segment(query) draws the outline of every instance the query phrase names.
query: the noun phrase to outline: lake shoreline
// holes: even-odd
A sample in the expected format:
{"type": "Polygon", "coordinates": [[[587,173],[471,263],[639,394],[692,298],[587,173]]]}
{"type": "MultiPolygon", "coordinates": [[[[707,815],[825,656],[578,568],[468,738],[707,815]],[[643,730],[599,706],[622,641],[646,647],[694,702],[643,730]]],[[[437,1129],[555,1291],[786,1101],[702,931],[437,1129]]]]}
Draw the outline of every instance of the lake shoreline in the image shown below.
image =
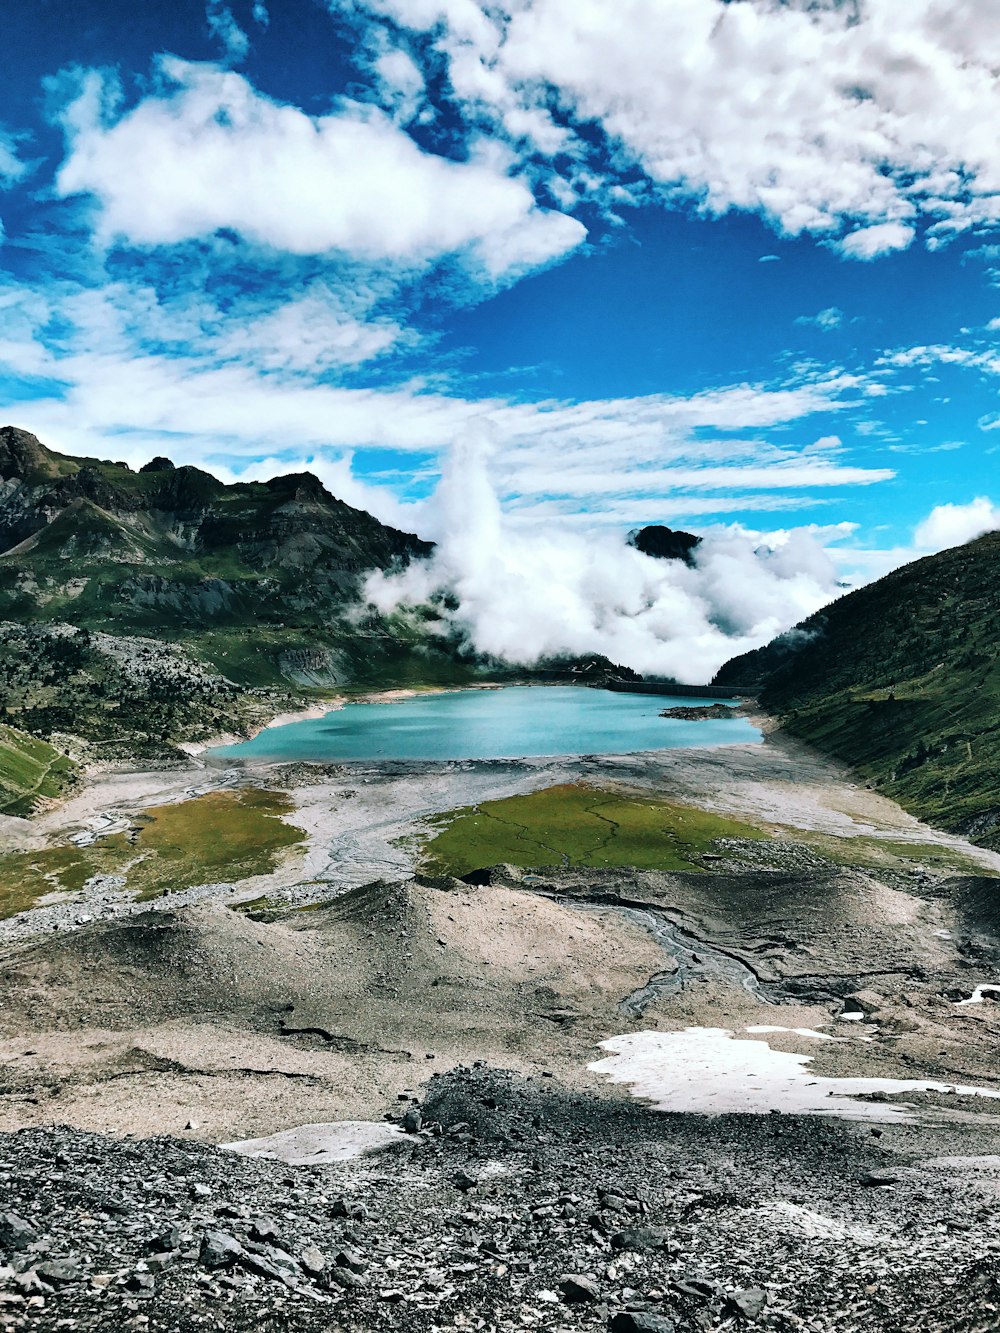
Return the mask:
{"type": "Polygon", "coordinates": [[[711,720],[672,718],[661,712],[664,702],[682,702],[683,696],[630,695],[548,683],[462,687],[423,691],[399,689],[339,701],[333,710],[316,706],[297,715],[276,719],[249,739],[200,751],[205,762],[215,765],[265,762],[336,763],[381,761],[426,763],[533,758],[570,758],[581,755],[641,753],[658,749],[697,748],[761,742],[759,731],[734,700],[731,713],[711,720]],[[386,719],[364,709],[379,710],[391,704],[393,713],[386,719]],[[547,691],[544,702],[533,693],[540,689],[547,691]]]}

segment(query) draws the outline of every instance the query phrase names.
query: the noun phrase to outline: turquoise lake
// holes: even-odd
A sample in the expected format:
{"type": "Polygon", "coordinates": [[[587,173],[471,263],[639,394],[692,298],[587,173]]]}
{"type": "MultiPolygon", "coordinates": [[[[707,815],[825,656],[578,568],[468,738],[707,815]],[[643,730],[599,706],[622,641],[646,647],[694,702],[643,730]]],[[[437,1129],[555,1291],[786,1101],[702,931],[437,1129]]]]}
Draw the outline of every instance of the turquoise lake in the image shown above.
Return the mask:
{"type": "Polygon", "coordinates": [[[708,702],[685,698],[621,694],[593,688],[552,686],[522,686],[488,690],[466,690],[422,695],[388,704],[349,704],[322,717],[266,729],[250,741],[209,751],[211,756],[226,759],[329,762],[348,760],[425,760],[486,759],[593,754],[619,754],[650,750],[760,742],[760,732],[744,717],[691,721],[659,717],[663,708],[708,702]]]}

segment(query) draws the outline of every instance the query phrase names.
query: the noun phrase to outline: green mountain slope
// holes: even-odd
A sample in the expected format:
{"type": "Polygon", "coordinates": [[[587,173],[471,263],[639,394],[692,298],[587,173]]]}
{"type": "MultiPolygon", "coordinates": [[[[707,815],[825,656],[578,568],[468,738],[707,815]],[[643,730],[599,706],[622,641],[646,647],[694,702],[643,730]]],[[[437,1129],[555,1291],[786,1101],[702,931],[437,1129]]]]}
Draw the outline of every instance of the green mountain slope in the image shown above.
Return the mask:
{"type": "Polygon", "coordinates": [[[462,680],[469,675],[431,608],[410,616],[383,617],[360,603],[363,575],[374,569],[394,569],[431,552],[431,544],[387,526],[333,497],[311,473],[227,486],[203,471],[157,459],[136,473],[121,464],[57,455],[25,431],[0,428],[0,621],[71,626],[116,635],[141,635],[183,644],[194,655],[243,685],[299,688],[380,684],[384,679],[462,680]]]}
{"type": "Polygon", "coordinates": [[[12,727],[0,724],[0,813],[7,815],[26,816],[32,813],[42,801],[58,796],[72,779],[74,765],[65,755],[45,742],[12,727]]]}
{"type": "Polygon", "coordinates": [[[997,649],[1000,620],[1000,533],[991,533],[973,542],[914,562],[835,602],[762,649],[731,660],[717,674],[715,683],[756,689],[765,708],[779,715],[788,731],[847,763],[911,810],[948,829],[965,833],[985,845],[1000,847],[1000,660],[997,649]]]}

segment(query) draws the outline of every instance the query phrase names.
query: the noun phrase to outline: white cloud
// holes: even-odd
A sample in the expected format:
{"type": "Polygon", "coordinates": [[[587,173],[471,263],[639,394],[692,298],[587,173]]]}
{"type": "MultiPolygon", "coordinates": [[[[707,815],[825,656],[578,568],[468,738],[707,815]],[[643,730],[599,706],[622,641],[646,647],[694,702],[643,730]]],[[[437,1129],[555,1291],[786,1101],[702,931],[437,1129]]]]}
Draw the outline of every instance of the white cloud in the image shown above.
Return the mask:
{"type": "Polygon", "coordinates": [[[393,48],[385,51],[376,58],[373,66],[378,82],[383,101],[392,107],[394,118],[401,124],[407,124],[415,118],[424,106],[426,89],[424,76],[410,55],[401,48],[393,48]]]}
{"type": "Polygon", "coordinates": [[[16,137],[4,131],[0,126],[0,187],[5,188],[17,183],[28,172],[28,166],[20,159],[16,137]]]}
{"type": "Polygon", "coordinates": [[[279,370],[302,371],[318,374],[335,367],[359,365],[374,359],[405,341],[411,341],[399,324],[387,319],[363,320],[346,311],[340,298],[324,284],[316,282],[302,295],[255,316],[249,311],[222,326],[209,347],[202,348],[221,359],[241,361],[268,371],[279,370]]]}
{"type": "Polygon", "coordinates": [[[528,185],[487,145],[469,161],[457,162],[425,152],[381,111],[347,102],[335,113],[316,118],[263,97],[239,74],[165,57],[160,66],[163,87],[132,110],[105,124],[98,109],[107,92],[92,72],[79,98],[64,113],[70,152],[56,179],[61,195],[92,194],[100,204],[100,231],[106,239],[121,238],[139,246],[171,244],[229,229],[253,242],[304,256],[337,251],[369,260],[418,265],[449,253],[472,252],[493,278],[567,254],[583,240],[586,229],[571,217],[538,208],[528,185]]]}
{"type": "Polygon", "coordinates": [[[979,370],[987,374],[1000,375],[1000,353],[993,350],[986,351],[973,347],[964,347],[945,344],[919,345],[898,349],[879,358],[878,364],[901,368],[920,367],[934,367],[938,365],[959,366],[979,370]]]}
{"type": "Polygon", "coordinates": [[[447,617],[477,650],[523,664],[551,654],[599,651],[638,670],[672,675],[687,682],[706,681],[727,658],[765,642],[829,600],[836,590],[836,569],[813,534],[799,530],[777,534],[770,542],[736,529],[718,531],[705,538],[693,570],[680,562],[651,559],[623,543],[621,533],[571,530],[548,522],[512,523],[502,510],[486,464],[498,445],[495,432],[476,428],[460,438],[452,450],[434,501],[438,546],[432,559],[411,564],[400,576],[371,575],[366,594],[382,609],[424,602],[437,590],[448,590],[459,604],[447,617]]]}
{"type": "MultiPolygon", "coordinates": [[[[864,4],[707,0],[512,0],[502,8],[466,0],[367,0],[367,9],[434,36],[435,47],[446,57],[456,98],[474,116],[490,110],[503,131],[515,109],[546,118],[553,99],[573,123],[602,126],[618,169],[637,164],[668,199],[691,197],[713,214],[735,209],[760,211],[782,231],[844,238],[843,253],[863,260],[910,244],[919,218],[932,225],[931,243],[1000,215],[1000,166],[993,128],[1000,119],[1000,31],[990,7],[973,0],[911,0],[902,14],[898,0],[865,0],[864,4]]],[[[587,157],[587,140],[577,134],[573,147],[587,157]]],[[[327,0],[338,9],[348,0],[327,0]]]]}
{"type": "Polygon", "coordinates": [[[894,222],[888,222],[874,225],[851,232],[839,242],[840,251],[853,259],[870,260],[887,253],[905,249],[911,244],[915,234],[913,227],[894,222]]]}
{"type": "Polygon", "coordinates": [[[371,298],[359,294],[350,306],[343,291],[315,282],[271,304],[250,295],[221,310],[207,297],[161,300],[151,288],[116,282],[94,289],[59,288],[32,297],[14,282],[0,290],[0,366],[62,386],[57,392],[41,384],[32,400],[19,403],[16,422],[63,452],[103,456],[110,451],[136,465],[167,451],[177,460],[239,470],[254,460],[280,457],[275,470],[364,450],[366,469],[384,452],[404,453],[432,479],[447,443],[477,424],[495,431],[499,444],[492,461],[495,485],[518,515],[584,509],[597,520],[630,526],[639,514],[727,513],[788,507],[791,492],[816,493],[879,482],[894,475],[886,468],[854,466],[837,436],[826,435],[803,447],[762,439],[768,431],[851,408],[864,384],[854,376],[807,371],[786,384],[725,386],[691,395],[654,394],[616,399],[524,402],[501,397],[476,398],[410,381],[356,387],[343,382],[345,370],[408,345],[413,336],[392,320],[373,313],[371,298]]]}
{"type": "Polygon", "coordinates": [[[879,578],[904,565],[933,553],[966,543],[988,532],[1000,529],[1000,506],[988,498],[980,496],[968,503],[947,502],[935,507],[915,526],[910,544],[886,548],[872,548],[848,545],[841,548],[831,548],[830,553],[841,568],[844,579],[852,586],[858,586],[879,578]]]}
{"type": "Polygon", "coordinates": [[[988,532],[1000,529],[1000,506],[983,495],[966,504],[946,503],[935,507],[927,517],[915,528],[914,543],[920,552],[932,552],[963,544],[988,532]]]}
{"type": "Polygon", "coordinates": [[[222,0],[207,0],[206,9],[206,19],[211,36],[219,42],[223,56],[229,63],[241,63],[247,56],[250,45],[248,35],[238,24],[229,6],[222,0]]]}
{"type": "Polygon", "coordinates": [[[844,313],[838,307],[829,307],[819,311],[815,316],[799,316],[795,322],[800,325],[812,325],[824,332],[830,332],[841,326],[844,320],[844,313]]]}

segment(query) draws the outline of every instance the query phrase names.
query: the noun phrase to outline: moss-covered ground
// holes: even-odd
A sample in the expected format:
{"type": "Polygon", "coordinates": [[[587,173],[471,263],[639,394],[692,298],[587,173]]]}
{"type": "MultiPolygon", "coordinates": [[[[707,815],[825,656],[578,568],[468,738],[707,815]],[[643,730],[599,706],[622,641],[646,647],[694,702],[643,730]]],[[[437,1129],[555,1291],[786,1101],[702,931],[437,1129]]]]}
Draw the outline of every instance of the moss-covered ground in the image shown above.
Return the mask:
{"type": "Polygon", "coordinates": [[[304,834],[285,819],[293,807],[288,795],[249,787],[236,791],[213,792],[191,800],[147,809],[129,832],[112,835],[82,849],[72,845],[0,856],[0,920],[32,906],[40,897],[53,892],[77,892],[94,875],[123,875],[127,889],[145,900],[203,883],[240,881],[275,870],[283,851],[303,841],[304,834]]]}
{"type": "Polygon", "coordinates": [[[444,814],[429,821],[436,831],[423,848],[422,867],[430,873],[464,874],[476,868],[504,862],[523,867],[570,866],[595,868],[617,866],[669,870],[703,870],[697,858],[712,850],[719,838],[763,839],[764,832],[740,820],[642,794],[630,795],[579,784],[563,784],[524,796],[483,803],[444,814]]]}
{"type": "Polygon", "coordinates": [[[636,792],[613,791],[580,784],[565,784],[524,795],[458,809],[429,819],[433,832],[421,845],[421,867],[426,873],[462,875],[479,868],[505,862],[524,868],[557,866],[602,868],[619,866],[668,871],[708,871],[736,860],[759,869],[787,869],[797,850],[812,863],[858,867],[869,871],[908,872],[917,869],[948,873],[985,874],[981,865],[960,849],[936,843],[905,842],[866,835],[846,837],[743,821],[734,817],[636,792]]]}

